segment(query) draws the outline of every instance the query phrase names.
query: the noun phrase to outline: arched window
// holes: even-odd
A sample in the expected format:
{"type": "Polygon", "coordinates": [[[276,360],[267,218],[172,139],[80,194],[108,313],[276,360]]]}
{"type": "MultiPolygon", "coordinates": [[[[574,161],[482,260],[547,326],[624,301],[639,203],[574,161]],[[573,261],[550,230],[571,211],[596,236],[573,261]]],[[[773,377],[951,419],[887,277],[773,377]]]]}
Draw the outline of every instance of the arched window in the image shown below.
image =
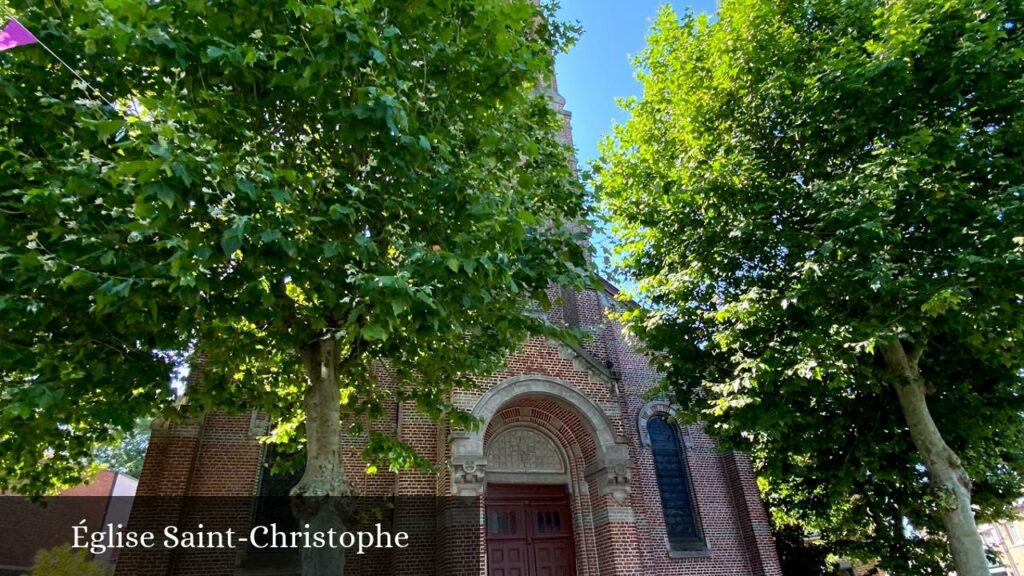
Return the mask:
{"type": "Polygon", "coordinates": [[[685,457],[682,451],[677,427],[660,414],[648,419],[647,425],[670,549],[674,551],[699,550],[706,548],[694,498],[685,457]]]}

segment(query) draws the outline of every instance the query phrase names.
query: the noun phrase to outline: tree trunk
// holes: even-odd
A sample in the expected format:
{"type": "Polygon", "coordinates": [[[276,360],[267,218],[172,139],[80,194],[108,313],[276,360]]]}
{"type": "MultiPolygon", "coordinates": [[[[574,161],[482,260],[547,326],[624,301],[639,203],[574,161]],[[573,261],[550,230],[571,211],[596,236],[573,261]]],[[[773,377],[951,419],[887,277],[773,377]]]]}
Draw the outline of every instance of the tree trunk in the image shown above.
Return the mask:
{"type": "Polygon", "coordinates": [[[990,572],[984,549],[971,508],[971,482],[957,455],[944,441],[927,407],[925,382],[918,369],[918,353],[908,356],[901,342],[894,340],[882,350],[888,368],[896,377],[894,387],[913,442],[925,462],[935,492],[941,503],[941,514],[958,576],[989,576],[990,572]]]}
{"type": "MultiPolygon", "coordinates": [[[[311,345],[301,353],[309,382],[304,398],[306,422],[306,463],[303,476],[292,490],[296,503],[296,512],[301,524],[309,524],[309,532],[334,530],[337,534],[345,530],[341,514],[340,499],[350,494],[340,456],[340,388],[336,371],[338,359],[335,342],[332,338],[325,338],[311,345]]],[[[343,576],[345,560],[343,548],[303,548],[302,553],[302,576],[343,576]]]]}

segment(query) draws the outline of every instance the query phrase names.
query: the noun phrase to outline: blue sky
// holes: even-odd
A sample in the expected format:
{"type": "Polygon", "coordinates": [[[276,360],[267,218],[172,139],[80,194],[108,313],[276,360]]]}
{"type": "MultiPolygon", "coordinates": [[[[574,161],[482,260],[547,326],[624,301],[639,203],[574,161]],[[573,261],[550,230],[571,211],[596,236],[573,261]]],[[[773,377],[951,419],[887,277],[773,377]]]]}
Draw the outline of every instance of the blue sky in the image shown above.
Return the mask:
{"type": "Polygon", "coordinates": [[[559,14],[562,20],[581,22],[584,34],[570,52],[559,56],[556,68],[560,91],[567,101],[566,108],[573,113],[574,140],[582,167],[597,156],[597,145],[601,137],[609,131],[613,120],[624,121],[627,115],[615,105],[615,98],[641,94],[631,63],[631,57],[639,52],[645,44],[645,37],[660,5],[670,3],[679,14],[689,7],[695,12],[713,13],[717,4],[716,0],[685,0],[673,2],[662,0],[562,0],[559,14]]]}
{"type": "MultiPolygon", "coordinates": [[[[688,8],[695,12],[714,13],[717,0],[683,0],[672,2],[661,0],[561,0],[559,15],[563,21],[578,21],[583,27],[583,35],[568,54],[559,55],[556,65],[559,89],[566,100],[566,108],[572,113],[573,134],[581,169],[598,156],[598,142],[610,130],[614,122],[624,122],[628,117],[615,103],[616,97],[640,96],[641,89],[630,60],[644,48],[646,36],[660,5],[669,3],[680,15],[688,8]]],[[[613,242],[604,226],[597,226],[590,239],[597,249],[596,260],[599,269],[606,277],[614,278],[607,260],[613,242]]],[[[629,282],[614,277],[623,287],[630,288],[629,282]]]]}

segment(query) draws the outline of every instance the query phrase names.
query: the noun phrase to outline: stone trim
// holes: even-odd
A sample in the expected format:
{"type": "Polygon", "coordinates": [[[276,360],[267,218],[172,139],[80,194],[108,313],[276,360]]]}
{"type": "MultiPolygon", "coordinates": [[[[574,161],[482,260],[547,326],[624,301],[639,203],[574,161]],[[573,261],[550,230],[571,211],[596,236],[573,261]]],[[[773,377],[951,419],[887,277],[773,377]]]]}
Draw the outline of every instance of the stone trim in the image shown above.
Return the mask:
{"type": "MultiPolygon", "coordinates": [[[[677,413],[675,407],[665,400],[657,399],[646,403],[638,412],[637,420],[638,436],[643,447],[649,449],[651,445],[648,428],[648,421],[654,416],[660,414],[667,414],[670,420],[674,419],[677,413]]],[[[690,435],[684,426],[677,426],[682,441],[688,451],[693,448],[693,441],[690,435]]]]}
{"type": "Polygon", "coordinates": [[[471,413],[484,425],[473,431],[457,431],[452,434],[452,494],[457,495],[483,495],[487,464],[484,441],[487,425],[501,409],[514,399],[523,396],[549,396],[566,404],[577,413],[596,445],[595,461],[590,463],[584,476],[589,480],[595,480],[601,495],[610,495],[621,505],[630,495],[631,467],[627,445],[618,441],[608,416],[602,408],[579,390],[557,378],[536,374],[511,377],[493,387],[478,399],[471,413]]]}
{"type": "Polygon", "coordinates": [[[484,491],[486,460],[481,453],[478,457],[470,456],[453,457],[451,468],[452,496],[481,496],[484,491]]]}
{"type": "Polygon", "coordinates": [[[249,431],[249,439],[254,439],[267,434],[269,430],[269,418],[267,414],[255,410],[251,412],[249,431]]]}
{"type": "Polygon", "coordinates": [[[579,345],[559,340],[549,339],[548,344],[556,348],[560,357],[572,361],[574,368],[588,375],[590,381],[603,385],[615,394],[619,393],[618,379],[609,368],[605,366],[588,351],[579,345]]]}
{"type": "Polygon", "coordinates": [[[201,434],[201,428],[203,420],[203,416],[197,416],[180,419],[174,419],[158,418],[154,419],[151,425],[151,433],[153,437],[194,438],[199,438],[201,434]]]}
{"type": "Polygon", "coordinates": [[[511,472],[487,472],[486,475],[487,482],[502,484],[527,484],[550,485],[571,485],[571,480],[569,474],[563,473],[525,472],[521,473],[511,472]]]}
{"type": "Polygon", "coordinates": [[[635,514],[631,506],[610,506],[608,507],[600,508],[593,513],[593,526],[600,527],[609,524],[636,524],[636,519],[635,514]]]}
{"type": "Polygon", "coordinates": [[[669,549],[667,553],[668,557],[674,559],[697,558],[709,558],[712,556],[712,552],[709,546],[705,545],[705,548],[690,550],[675,550],[669,549]]]}
{"type": "Polygon", "coordinates": [[[486,425],[503,406],[516,397],[530,395],[553,397],[567,404],[578,413],[600,450],[617,444],[614,429],[607,414],[592,400],[575,387],[557,378],[544,375],[532,374],[511,377],[496,385],[481,396],[472,410],[472,414],[485,425],[461,438],[453,436],[453,454],[471,454],[483,456],[484,450],[483,441],[486,425]]]}
{"type": "MultiPolygon", "coordinates": [[[[562,444],[546,430],[536,424],[528,422],[518,422],[501,429],[492,437],[485,450],[492,448],[494,442],[504,434],[518,430],[528,430],[538,435],[546,442],[559,458],[561,471],[518,470],[494,469],[494,463],[487,458],[486,482],[510,484],[562,484],[571,486],[571,477],[568,457],[562,444]]],[[[574,444],[576,450],[578,453],[578,445],[574,444]]]]}
{"type": "Polygon", "coordinates": [[[599,494],[606,495],[611,495],[615,502],[619,504],[625,504],[631,492],[632,468],[628,455],[619,454],[608,457],[588,467],[584,475],[588,481],[594,481],[599,489],[599,494]]]}

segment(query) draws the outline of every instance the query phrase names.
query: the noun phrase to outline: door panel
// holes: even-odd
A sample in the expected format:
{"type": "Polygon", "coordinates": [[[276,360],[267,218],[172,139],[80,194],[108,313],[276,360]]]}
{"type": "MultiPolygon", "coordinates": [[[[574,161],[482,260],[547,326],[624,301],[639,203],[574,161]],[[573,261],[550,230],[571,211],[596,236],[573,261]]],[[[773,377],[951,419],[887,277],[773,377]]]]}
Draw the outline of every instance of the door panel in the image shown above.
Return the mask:
{"type": "Polygon", "coordinates": [[[524,540],[506,540],[492,541],[487,542],[488,558],[488,573],[492,576],[529,576],[528,550],[524,540]]]}
{"type": "Polygon", "coordinates": [[[560,538],[556,539],[535,540],[533,544],[535,576],[571,576],[573,572],[572,543],[568,538],[560,538]]]}

